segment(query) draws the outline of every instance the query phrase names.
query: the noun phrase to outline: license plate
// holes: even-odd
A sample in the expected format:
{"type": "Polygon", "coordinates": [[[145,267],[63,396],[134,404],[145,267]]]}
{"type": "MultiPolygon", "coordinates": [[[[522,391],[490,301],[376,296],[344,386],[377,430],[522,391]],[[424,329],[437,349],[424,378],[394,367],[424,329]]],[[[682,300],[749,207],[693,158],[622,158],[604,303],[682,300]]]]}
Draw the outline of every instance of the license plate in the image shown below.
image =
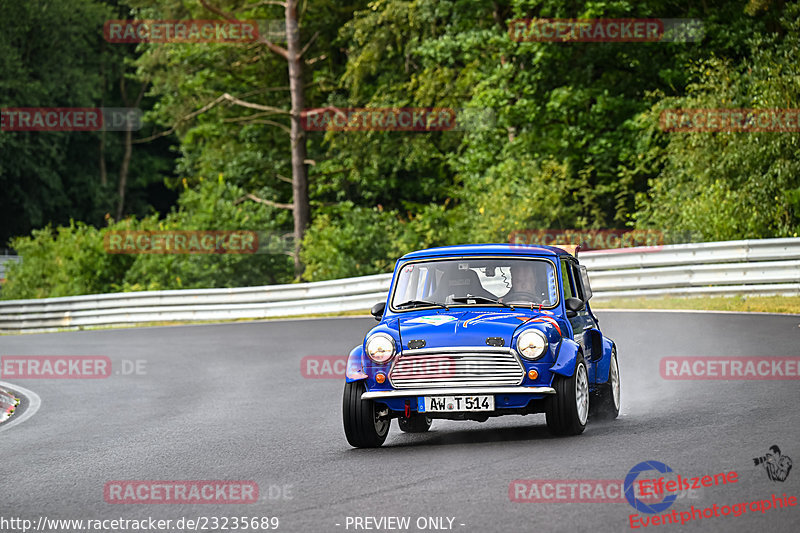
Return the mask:
{"type": "Polygon", "coordinates": [[[494,411],[494,396],[490,395],[483,395],[479,396],[434,396],[424,397],[424,412],[463,412],[486,411],[494,411]]]}

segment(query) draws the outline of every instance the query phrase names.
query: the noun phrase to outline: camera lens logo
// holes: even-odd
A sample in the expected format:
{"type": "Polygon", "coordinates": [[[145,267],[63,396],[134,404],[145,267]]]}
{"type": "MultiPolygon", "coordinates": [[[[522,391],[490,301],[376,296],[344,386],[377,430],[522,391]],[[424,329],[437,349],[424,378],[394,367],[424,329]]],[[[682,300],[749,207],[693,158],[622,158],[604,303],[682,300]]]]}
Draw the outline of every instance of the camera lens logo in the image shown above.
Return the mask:
{"type": "Polygon", "coordinates": [[[640,473],[653,470],[663,474],[674,472],[667,464],[656,461],[645,461],[634,466],[627,475],[624,482],[624,493],[627,500],[636,510],[643,513],[656,514],[663,512],[671,506],[677,498],[677,494],[672,494],[665,496],[661,502],[651,504],[645,503],[634,495],[634,485],[640,473]]]}

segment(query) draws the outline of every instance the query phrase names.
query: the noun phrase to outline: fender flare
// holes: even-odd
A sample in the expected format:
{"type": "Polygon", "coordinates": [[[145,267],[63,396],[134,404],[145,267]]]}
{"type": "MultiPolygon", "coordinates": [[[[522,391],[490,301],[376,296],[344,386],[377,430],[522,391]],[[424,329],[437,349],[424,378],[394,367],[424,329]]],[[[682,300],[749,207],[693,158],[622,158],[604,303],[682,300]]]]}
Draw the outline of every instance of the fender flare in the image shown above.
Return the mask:
{"type": "Polygon", "coordinates": [[[364,360],[363,346],[357,345],[350,353],[347,360],[345,376],[347,384],[348,383],[364,380],[368,377],[364,370],[365,367],[364,360]]]}
{"type": "Polygon", "coordinates": [[[582,353],[580,345],[572,339],[566,338],[561,341],[558,351],[556,362],[550,370],[553,373],[561,375],[566,377],[570,377],[574,374],[578,353],[582,353]]]}
{"type": "MultiPolygon", "coordinates": [[[[602,358],[598,361],[596,371],[596,376],[598,376],[597,383],[602,384],[608,383],[610,376],[610,363],[612,350],[616,350],[616,345],[614,341],[604,336],[602,340],[603,352],[602,358]],[[601,375],[603,379],[598,379],[601,375]]],[[[618,351],[617,356],[618,358],[618,351]]]]}

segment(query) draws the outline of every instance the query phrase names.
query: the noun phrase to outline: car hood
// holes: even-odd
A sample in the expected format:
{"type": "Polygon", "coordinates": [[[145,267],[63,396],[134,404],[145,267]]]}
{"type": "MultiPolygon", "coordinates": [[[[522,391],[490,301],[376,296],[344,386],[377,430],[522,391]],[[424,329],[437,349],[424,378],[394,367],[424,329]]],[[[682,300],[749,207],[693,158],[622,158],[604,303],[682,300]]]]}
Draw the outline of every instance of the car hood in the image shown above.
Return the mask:
{"type": "Polygon", "coordinates": [[[431,313],[417,314],[399,319],[400,338],[405,349],[410,341],[425,341],[425,348],[464,346],[487,346],[487,337],[499,337],[503,339],[503,345],[509,348],[515,330],[530,319],[540,316],[553,316],[549,314],[520,310],[511,311],[507,310],[495,312],[453,310],[431,313]]]}

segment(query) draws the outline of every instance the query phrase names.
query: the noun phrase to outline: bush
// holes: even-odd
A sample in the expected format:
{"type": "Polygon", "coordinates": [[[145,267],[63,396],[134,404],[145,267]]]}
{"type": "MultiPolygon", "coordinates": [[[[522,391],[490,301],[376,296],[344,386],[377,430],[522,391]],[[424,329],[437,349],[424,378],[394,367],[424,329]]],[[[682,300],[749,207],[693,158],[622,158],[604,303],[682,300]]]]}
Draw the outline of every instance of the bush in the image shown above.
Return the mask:
{"type": "MultiPolygon", "coordinates": [[[[292,282],[293,277],[293,264],[289,254],[258,253],[250,254],[140,254],[124,277],[124,287],[126,291],[251,286],[292,282]]],[[[267,236],[280,237],[284,233],[281,229],[290,219],[292,214],[248,201],[235,204],[244,194],[243,190],[219,180],[215,182],[204,181],[195,189],[186,189],[178,200],[178,210],[171,213],[162,221],[147,219],[140,229],[156,231],[175,230],[251,230],[267,236]]]]}
{"type": "Polygon", "coordinates": [[[397,259],[404,254],[417,249],[447,244],[452,240],[450,222],[452,214],[442,206],[433,205],[420,207],[418,215],[408,215],[408,219],[403,220],[398,212],[374,208],[366,208],[346,203],[317,216],[305,236],[300,256],[306,267],[303,277],[308,282],[391,272],[397,259]]]}
{"type": "MultiPolygon", "coordinates": [[[[666,138],[661,171],[652,182],[647,194],[639,194],[638,226],[669,228],[675,232],[690,234],[695,240],[706,241],[782,237],[794,237],[800,233],[800,161],[796,155],[800,134],[794,132],[732,132],[718,133],[696,132],[654,135],[653,139],[666,138]]],[[[800,6],[790,5],[782,22],[786,35],[755,35],[750,42],[753,58],[740,61],[714,58],[700,62],[694,67],[694,81],[684,96],[663,98],[639,119],[644,123],[649,120],[654,130],[661,110],[671,108],[800,108],[800,69],[792,59],[800,52],[800,6]]]]}
{"type": "Polygon", "coordinates": [[[12,239],[11,245],[23,258],[22,262],[10,263],[2,290],[2,299],[19,299],[53,297],[110,292],[120,289],[125,273],[134,261],[132,256],[109,254],[104,250],[101,230],[80,222],[71,221],[70,226],[54,229],[49,226],[32,232],[31,236],[12,239]]]}
{"type": "Polygon", "coordinates": [[[69,227],[47,228],[33,231],[31,236],[12,239],[11,244],[23,258],[22,263],[10,265],[2,292],[2,299],[26,299],[128,291],[249,286],[290,282],[294,273],[290,255],[277,253],[233,254],[149,254],[132,255],[108,253],[104,247],[104,236],[113,231],[253,230],[263,235],[279,236],[291,215],[251,202],[234,203],[245,194],[240,189],[220,181],[216,182],[201,182],[197,189],[186,189],[179,199],[179,207],[163,220],[158,220],[155,215],[141,220],[129,218],[98,229],[80,222],[71,222],[69,227]]]}

